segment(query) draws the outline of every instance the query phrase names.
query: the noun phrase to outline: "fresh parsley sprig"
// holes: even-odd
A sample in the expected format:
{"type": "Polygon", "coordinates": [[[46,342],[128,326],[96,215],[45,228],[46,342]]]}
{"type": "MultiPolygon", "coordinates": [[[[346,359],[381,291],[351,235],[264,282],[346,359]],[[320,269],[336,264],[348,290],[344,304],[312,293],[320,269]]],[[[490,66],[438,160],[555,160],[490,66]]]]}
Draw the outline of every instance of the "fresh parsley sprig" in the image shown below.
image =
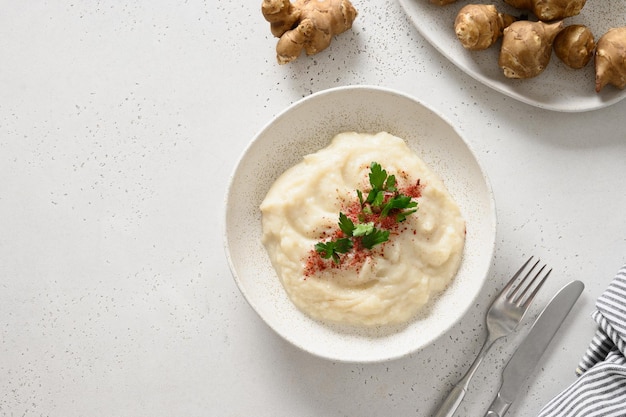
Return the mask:
{"type": "Polygon", "coordinates": [[[353,243],[351,239],[347,238],[338,238],[340,239],[333,240],[326,242],[320,242],[315,245],[315,249],[320,255],[324,259],[331,259],[336,263],[340,263],[340,255],[348,252],[352,249],[353,243]]]}
{"type": "Polygon", "coordinates": [[[387,173],[378,162],[372,162],[370,166],[369,180],[371,188],[366,197],[361,190],[356,190],[361,210],[358,214],[356,223],[343,213],[339,214],[338,225],[344,236],[337,239],[324,242],[320,242],[315,245],[315,249],[323,259],[331,259],[336,263],[340,263],[340,255],[347,253],[353,249],[357,240],[361,247],[371,250],[375,246],[385,242],[389,239],[390,231],[377,228],[374,221],[368,221],[373,215],[382,218],[394,215],[396,222],[402,222],[411,214],[417,212],[417,203],[410,197],[398,192],[395,176],[387,173]]]}
{"type": "Polygon", "coordinates": [[[372,188],[364,201],[362,198],[362,193],[357,192],[362,209],[367,213],[380,213],[380,217],[386,217],[395,209],[396,221],[401,222],[405,220],[407,216],[417,211],[417,202],[413,201],[411,197],[405,195],[398,192],[395,175],[388,175],[381,165],[372,161],[370,168],[369,180],[372,188]]]}

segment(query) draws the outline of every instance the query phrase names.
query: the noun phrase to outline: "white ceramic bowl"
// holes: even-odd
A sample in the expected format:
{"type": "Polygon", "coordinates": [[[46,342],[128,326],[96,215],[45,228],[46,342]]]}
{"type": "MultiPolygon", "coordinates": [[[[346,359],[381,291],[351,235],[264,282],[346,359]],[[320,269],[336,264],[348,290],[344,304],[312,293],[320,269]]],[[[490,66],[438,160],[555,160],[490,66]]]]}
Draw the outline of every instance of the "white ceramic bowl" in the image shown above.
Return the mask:
{"type": "Polygon", "coordinates": [[[453,127],[437,113],[415,99],[401,93],[382,88],[366,86],[353,86],[331,89],[314,94],[294,104],[277,116],[261,130],[242,155],[232,175],[226,198],[225,213],[225,249],[234,278],[244,297],[264,321],[282,337],[305,351],[334,361],[353,362],[377,362],[398,358],[431,344],[450,329],[467,311],[482,288],[489,271],[494,250],[496,221],[494,200],[489,183],[471,150],[453,127]],[[299,162],[303,156],[325,147],[334,135],[343,131],[376,132],[385,131],[405,139],[410,147],[440,176],[459,205],[467,222],[466,245],[460,269],[452,284],[439,296],[435,297],[417,317],[405,326],[397,328],[349,329],[323,324],[310,318],[295,307],[287,296],[271,264],[261,240],[262,228],[259,206],[275,179],[288,168],[299,162]]]}

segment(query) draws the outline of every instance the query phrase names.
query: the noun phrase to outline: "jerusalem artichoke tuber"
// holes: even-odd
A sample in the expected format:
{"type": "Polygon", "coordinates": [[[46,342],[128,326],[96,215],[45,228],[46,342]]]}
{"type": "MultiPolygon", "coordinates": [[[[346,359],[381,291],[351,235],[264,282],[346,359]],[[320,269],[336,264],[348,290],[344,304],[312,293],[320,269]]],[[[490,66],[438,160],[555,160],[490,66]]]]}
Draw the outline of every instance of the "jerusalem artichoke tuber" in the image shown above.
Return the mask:
{"type": "Polygon", "coordinates": [[[553,41],[563,25],[562,21],[551,23],[524,21],[516,21],[504,29],[501,49],[498,62],[507,78],[519,78],[523,79],[537,76],[545,69],[549,62],[551,55],[553,41]]]}
{"type": "Polygon", "coordinates": [[[596,92],[600,92],[606,85],[610,84],[620,89],[626,88],[626,27],[620,27],[611,29],[601,36],[597,43],[594,61],[595,61],[595,70],[596,74],[595,81],[595,85],[596,92]]]}
{"type": "Polygon", "coordinates": [[[278,64],[284,64],[292,61],[298,57],[303,50],[309,55],[316,54],[329,46],[333,36],[342,33],[351,28],[358,13],[349,0],[297,0],[293,3],[289,0],[263,0],[262,7],[263,16],[270,24],[272,34],[280,39],[276,48],[278,64]]]}
{"type": "Polygon", "coordinates": [[[483,50],[488,48],[495,43],[502,34],[502,30],[517,19],[513,16],[499,12],[494,5],[476,4],[470,4],[461,8],[456,17],[454,25],[456,36],[464,47],[469,50],[483,50]]]}
{"type": "Polygon", "coordinates": [[[506,3],[518,9],[530,10],[536,15],[539,20],[548,22],[549,21],[560,20],[565,18],[574,16],[579,14],[586,2],[586,0],[505,0],[506,3]]]}
{"type": "Polygon", "coordinates": [[[567,65],[572,68],[577,69],[585,67],[594,55],[595,45],[594,37],[591,31],[587,26],[577,24],[566,27],[558,33],[554,40],[553,46],[555,54],[567,65]]]}

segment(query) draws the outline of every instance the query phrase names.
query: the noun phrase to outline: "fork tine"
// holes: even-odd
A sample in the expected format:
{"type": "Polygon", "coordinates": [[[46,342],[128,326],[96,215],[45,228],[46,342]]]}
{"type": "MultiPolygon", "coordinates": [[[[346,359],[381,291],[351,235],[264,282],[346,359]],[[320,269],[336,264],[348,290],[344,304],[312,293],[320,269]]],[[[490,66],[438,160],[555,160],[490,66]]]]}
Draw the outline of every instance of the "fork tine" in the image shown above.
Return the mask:
{"type": "Polygon", "coordinates": [[[529,262],[533,259],[532,255],[513,276],[511,280],[505,289],[508,291],[502,293],[505,294],[505,298],[510,300],[514,299],[516,303],[519,298],[516,294],[521,290],[522,286],[526,281],[539,262],[539,259],[534,263],[526,273],[520,281],[519,276],[523,273],[525,268],[529,262]],[[506,288],[510,286],[513,288],[506,288]]]}
{"type": "MultiPolygon", "coordinates": [[[[533,291],[530,295],[522,305],[525,309],[529,306],[533,299],[540,289],[545,282],[552,271],[550,268],[547,272],[539,282],[533,291]]],[[[543,267],[542,270],[544,269],[543,267]]]]}
{"type": "Polygon", "coordinates": [[[530,256],[529,258],[519,269],[512,277],[501,291],[502,294],[506,294],[507,299],[510,295],[514,294],[515,290],[511,291],[510,290],[513,285],[528,264],[533,258],[533,256],[530,256]]]}
{"type": "MultiPolygon", "coordinates": [[[[520,294],[516,295],[514,302],[517,304],[523,299],[525,295],[528,291],[533,285],[543,270],[545,269],[546,265],[543,265],[527,285],[526,284],[520,294]]],[[[536,266],[539,264],[540,260],[537,261],[516,288],[516,291],[520,290],[521,286],[530,275],[536,266]]]]}

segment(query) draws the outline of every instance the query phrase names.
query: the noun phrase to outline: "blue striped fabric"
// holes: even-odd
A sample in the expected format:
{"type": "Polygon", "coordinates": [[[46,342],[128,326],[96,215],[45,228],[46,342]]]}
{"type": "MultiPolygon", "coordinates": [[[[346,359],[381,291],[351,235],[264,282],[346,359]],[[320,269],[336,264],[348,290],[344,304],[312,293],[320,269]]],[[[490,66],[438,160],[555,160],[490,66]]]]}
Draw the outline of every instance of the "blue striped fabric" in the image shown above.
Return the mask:
{"type": "Polygon", "coordinates": [[[539,417],[626,417],[626,264],[618,272],[609,286],[596,302],[596,309],[591,315],[598,325],[598,329],[576,370],[578,377],[576,381],[547,404],[539,413],[539,417]]]}

